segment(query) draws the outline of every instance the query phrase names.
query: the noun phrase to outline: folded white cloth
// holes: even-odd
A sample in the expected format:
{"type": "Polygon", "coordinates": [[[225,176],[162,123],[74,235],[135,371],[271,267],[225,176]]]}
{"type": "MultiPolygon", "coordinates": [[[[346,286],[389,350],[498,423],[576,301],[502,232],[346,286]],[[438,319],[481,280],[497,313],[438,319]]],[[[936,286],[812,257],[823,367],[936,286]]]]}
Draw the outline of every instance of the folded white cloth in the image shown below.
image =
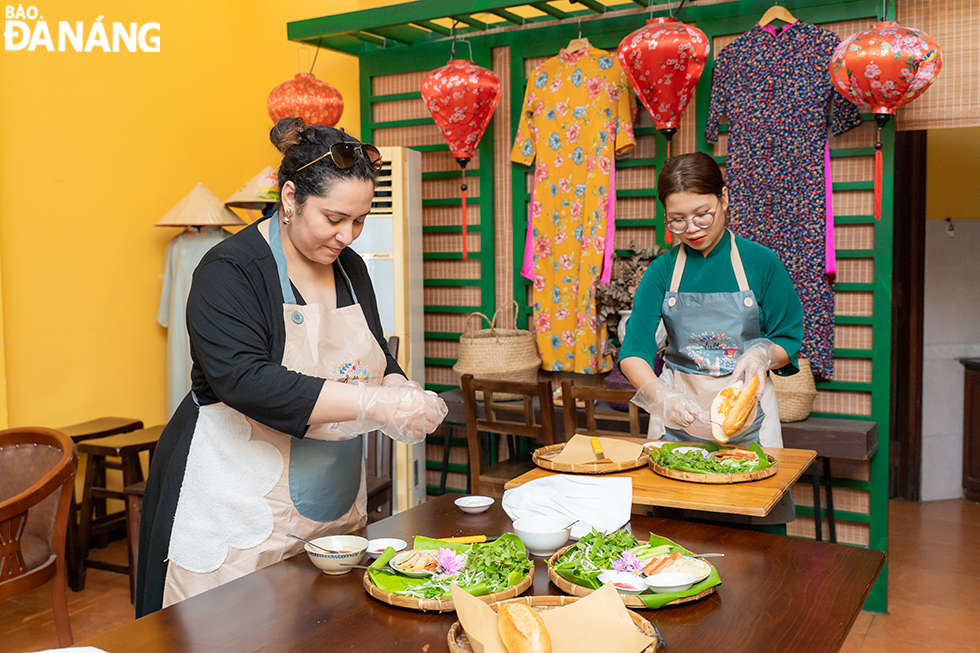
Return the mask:
{"type": "Polygon", "coordinates": [[[581,520],[572,527],[571,538],[578,539],[589,533],[593,527],[604,533],[614,532],[630,520],[632,497],[632,478],[619,478],[573,475],[554,475],[533,480],[519,487],[507,490],[503,496],[502,507],[512,520],[532,516],[567,517],[570,521],[581,520]]]}

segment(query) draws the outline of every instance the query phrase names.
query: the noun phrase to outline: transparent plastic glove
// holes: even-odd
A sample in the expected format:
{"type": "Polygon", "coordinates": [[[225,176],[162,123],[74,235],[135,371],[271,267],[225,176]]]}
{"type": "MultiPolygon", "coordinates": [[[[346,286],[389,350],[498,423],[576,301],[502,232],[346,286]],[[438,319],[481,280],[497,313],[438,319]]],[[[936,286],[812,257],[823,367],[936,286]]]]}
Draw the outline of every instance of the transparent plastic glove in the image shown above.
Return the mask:
{"type": "Polygon", "coordinates": [[[415,381],[409,380],[399,374],[390,374],[383,379],[382,386],[387,387],[407,386],[423,391],[425,390],[422,385],[415,381]]]}
{"type": "Polygon", "coordinates": [[[377,386],[359,383],[358,416],[354,421],[340,423],[339,427],[344,432],[352,435],[379,430],[396,440],[410,444],[421,442],[427,433],[433,432],[448,414],[448,408],[443,400],[434,394],[412,386],[411,381],[393,386],[377,386]]]}
{"type": "Polygon", "coordinates": [[[745,342],[745,351],[737,361],[731,378],[733,382],[741,380],[747,385],[752,376],[758,376],[760,383],[758,395],[760,397],[765,386],[767,372],[776,364],[775,344],[767,339],[761,338],[745,342]]]}
{"type": "Polygon", "coordinates": [[[674,390],[657,377],[643,384],[631,400],[631,402],[653,414],[661,417],[666,427],[678,430],[688,430],[692,427],[710,436],[710,425],[708,413],[690,396],[674,390]]]}

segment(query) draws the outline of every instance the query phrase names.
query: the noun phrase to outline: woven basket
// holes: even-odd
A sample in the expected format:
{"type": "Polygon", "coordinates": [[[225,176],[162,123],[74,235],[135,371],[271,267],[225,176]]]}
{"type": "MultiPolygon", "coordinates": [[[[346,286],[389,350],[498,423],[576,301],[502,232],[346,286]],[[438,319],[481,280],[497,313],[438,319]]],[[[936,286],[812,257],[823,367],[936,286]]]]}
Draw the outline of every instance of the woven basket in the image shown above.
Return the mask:
{"type": "MultiPolygon", "coordinates": [[[[529,330],[496,328],[496,322],[500,312],[499,308],[491,320],[481,313],[470,313],[465,324],[467,329],[471,319],[476,316],[483,318],[491,327],[487,329],[468,330],[460,336],[460,356],[452,369],[459,375],[472,374],[477,380],[493,380],[532,383],[537,381],[537,372],[541,362],[533,334],[529,330]]],[[[503,400],[519,398],[503,393],[494,393],[494,398],[503,400]]],[[[515,324],[519,308],[517,302],[513,302],[515,324]]]]}
{"type": "Polygon", "coordinates": [[[799,358],[799,371],[796,375],[786,376],[769,375],[774,388],[778,407],[780,422],[786,423],[801,421],[807,419],[811,413],[817,392],[810,362],[804,358],[799,358]]]}

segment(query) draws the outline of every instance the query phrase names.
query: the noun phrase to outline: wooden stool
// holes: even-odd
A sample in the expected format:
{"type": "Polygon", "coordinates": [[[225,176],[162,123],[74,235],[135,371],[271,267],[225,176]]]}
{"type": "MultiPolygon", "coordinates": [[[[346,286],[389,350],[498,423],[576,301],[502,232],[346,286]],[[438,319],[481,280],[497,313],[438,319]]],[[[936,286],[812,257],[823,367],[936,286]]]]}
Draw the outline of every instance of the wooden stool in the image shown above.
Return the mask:
{"type": "MultiPolygon", "coordinates": [[[[87,440],[77,445],[78,453],[89,455],[84,484],[79,527],[79,553],[80,559],[78,585],[80,589],[84,589],[86,568],[96,568],[129,575],[135,561],[131,559],[129,565],[117,565],[89,559],[88,555],[93,534],[107,533],[114,528],[125,525],[125,513],[100,516],[94,516],[94,500],[111,498],[126,501],[126,496],[123,491],[111,490],[103,485],[97,485],[97,479],[104,478],[106,469],[121,469],[123,476],[123,487],[133,485],[143,480],[142,470],[139,459],[139,453],[146,450],[152,454],[165,425],[159,425],[154,427],[97,439],[87,440]],[[108,461],[106,457],[119,457],[121,462],[108,461]]],[[[131,578],[131,598],[135,600],[135,588],[131,578]]]]}
{"type": "MultiPolygon", "coordinates": [[[[76,445],[83,441],[132,431],[143,428],[143,422],[137,419],[118,417],[103,417],[76,424],[60,427],[56,429],[71,438],[76,445]]],[[[78,543],[79,538],[78,525],[78,503],[74,492],[72,492],[69,513],[65,559],[67,567],[68,584],[73,591],[81,591],[78,585],[81,562],[78,543]]],[[[99,499],[94,505],[97,517],[106,514],[106,504],[104,499],[99,499]]],[[[105,476],[96,479],[96,483],[105,486],[105,476]]]]}
{"type": "Polygon", "coordinates": [[[136,568],[138,557],[138,549],[141,517],[143,497],[145,493],[146,480],[126,487],[122,490],[126,498],[126,514],[128,547],[131,600],[135,598],[136,568]]]}
{"type": "Polygon", "coordinates": [[[783,444],[786,448],[816,450],[818,455],[811,466],[814,503],[815,541],[822,541],[822,512],[819,488],[820,478],[818,464],[822,458],[825,491],[827,498],[827,510],[829,537],[830,543],[837,543],[833,498],[833,483],[830,464],[830,458],[858,461],[868,461],[878,449],[876,422],[859,420],[810,417],[803,421],[781,424],[783,444]]]}

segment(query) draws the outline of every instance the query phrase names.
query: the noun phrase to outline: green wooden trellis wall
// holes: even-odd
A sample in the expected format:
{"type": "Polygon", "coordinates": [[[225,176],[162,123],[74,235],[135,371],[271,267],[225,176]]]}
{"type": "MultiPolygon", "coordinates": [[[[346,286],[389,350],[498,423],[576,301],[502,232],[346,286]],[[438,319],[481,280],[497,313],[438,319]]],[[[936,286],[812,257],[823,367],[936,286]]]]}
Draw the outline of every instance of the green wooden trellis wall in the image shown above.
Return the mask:
{"type": "MultiPolygon", "coordinates": [[[[516,131],[526,78],[524,70],[525,59],[553,55],[580,31],[597,47],[613,50],[625,35],[641,26],[648,12],[623,15],[619,10],[650,6],[650,0],[606,6],[594,0],[578,0],[579,10],[558,9],[547,2],[519,2],[503,0],[429,0],[289,23],[288,38],[357,55],[360,61],[362,138],[370,142],[378,129],[432,124],[431,118],[382,122],[374,120],[374,107],[379,103],[420,98],[419,91],[375,96],[372,81],[377,76],[432,70],[448,61],[450,46],[445,18],[456,18],[464,26],[459,30],[472,44],[472,59],[479,65],[493,69],[493,48],[510,48],[511,137],[516,131]],[[527,29],[492,32],[486,28],[512,24],[534,27],[534,38],[528,38],[527,29]],[[517,6],[537,9],[538,17],[522,17],[510,10],[517,6]],[[504,20],[492,25],[474,15],[490,13],[504,20]]],[[[834,479],[834,486],[869,491],[870,514],[836,510],[838,519],[869,524],[871,548],[887,551],[891,351],[893,121],[883,132],[884,174],[882,220],[876,223],[871,215],[836,216],[836,225],[874,225],[874,250],[836,250],[839,259],[873,258],[872,283],[836,283],[834,292],[871,292],[872,316],[836,316],[835,324],[872,326],[872,349],[834,349],[836,358],[870,359],[874,375],[871,382],[818,381],[819,390],[871,393],[870,416],[814,412],[815,416],[873,420],[878,426],[879,450],[871,462],[869,481],[834,479]]],[[[513,202],[514,297],[525,307],[520,322],[526,326],[528,282],[520,276],[529,195],[525,188],[526,167],[512,166],[513,198],[493,197],[493,122],[481,142],[479,169],[467,169],[467,177],[480,177],[480,196],[468,201],[480,206],[480,251],[469,255],[480,260],[480,279],[426,279],[425,286],[478,286],[481,302],[474,306],[425,305],[427,313],[468,313],[476,310],[490,316],[495,309],[494,202],[513,202]]],[[[769,6],[772,0],[739,0],[711,5],[686,4],[677,18],[696,25],[710,37],[747,32],[769,6]]],[[[823,23],[878,17],[883,5],[876,0],[821,2],[817,0],[784,0],[780,3],[806,22],[823,23]]],[[[713,66],[711,59],[697,89],[697,150],[712,152],[704,136],[713,66]]],[[[865,606],[872,611],[887,610],[887,566],[865,606]]],[[[656,156],[617,161],[617,168],[662,165],[665,157],[662,137],[658,135],[656,156]]],[[[654,217],[617,221],[617,227],[654,227],[662,218],[662,206],[654,217]]],[[[873,154],[873,148],[831,149],[832,157],[863,157],[873,154]]],[[[655,197],[655,189],[617,189],[617,198],[655,197]]],[[[834,191],[870,190],[872,182],[835,182],[834,191]]],[[[423,179],[459,178],[459,169],[423,173],[423,179]]],[[[457,340],[460,333],[425,331],[426,340],[457,340]]],[[[424,233],[461,233],[459,226],[426,226],[424,233]]],[[[428,199],[424,206],[459,206],[459,199],[428,199]]],[[[425,253],[425,260],[461,259],[460,253],[425,253]]],[[[426,365],[453,365],[454,359],[426,358],[426,365]]],[[[448,150],[444,144],[414,147],[422,151],[448,150]]],[[[813,515],[813,508],[797,507],[798,514],[813,515]]],[[[655,129],[637,129],[637,136],[651,135],[655,129]]],[[[648,15],[667,15],[662,6],[648,15]]],[[[429,386],[439,391],[452,386],[429,386]]]]}

